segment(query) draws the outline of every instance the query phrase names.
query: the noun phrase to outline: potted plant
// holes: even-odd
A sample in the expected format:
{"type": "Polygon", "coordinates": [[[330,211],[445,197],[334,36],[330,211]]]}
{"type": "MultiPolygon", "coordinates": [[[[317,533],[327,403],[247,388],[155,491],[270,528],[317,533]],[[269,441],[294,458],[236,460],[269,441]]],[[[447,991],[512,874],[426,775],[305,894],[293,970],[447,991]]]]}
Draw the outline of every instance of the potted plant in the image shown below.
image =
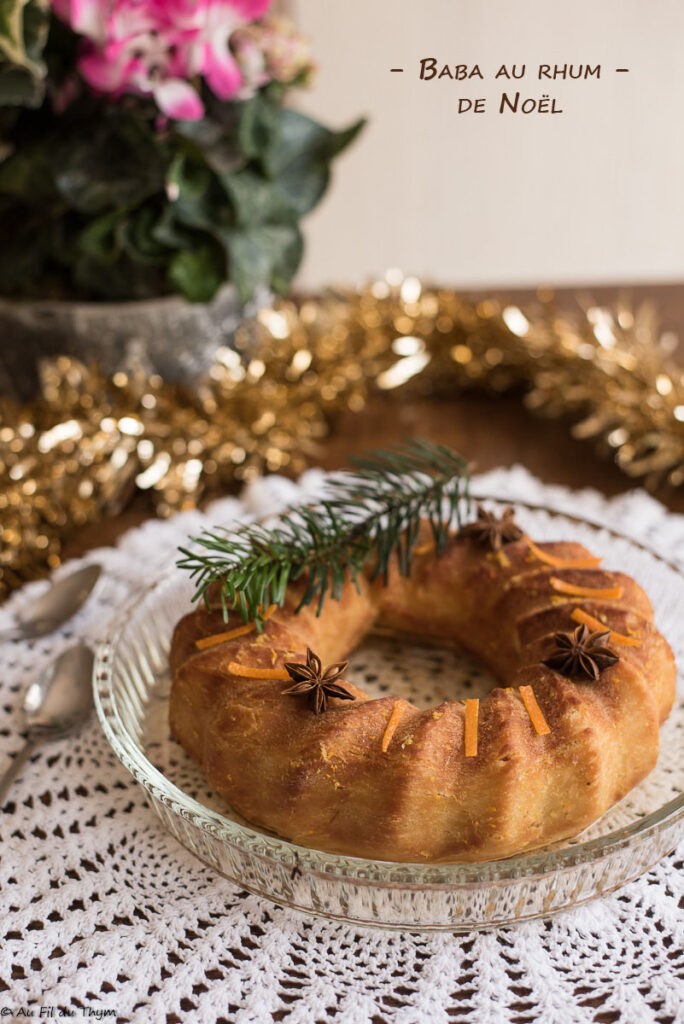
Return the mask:
{"type": "Polygon", "coordinates": [[[237,323],[245,304],[266,292],[286,292],[303,254],[300,220],[318,203],[328,186],[331,161],[356,137],[362,122],[336,133],[282,103],[289,90],[307,83],[313,69],[306,42],[285,19],[268,14],[268,0],[0,0],[0,335],[5,371],[17,390],[28,390],[21,372],[41,354],[65,350],[96,359],[108,371],[132,353],[171,379],[202,370],[215,347],[237,323]]]}

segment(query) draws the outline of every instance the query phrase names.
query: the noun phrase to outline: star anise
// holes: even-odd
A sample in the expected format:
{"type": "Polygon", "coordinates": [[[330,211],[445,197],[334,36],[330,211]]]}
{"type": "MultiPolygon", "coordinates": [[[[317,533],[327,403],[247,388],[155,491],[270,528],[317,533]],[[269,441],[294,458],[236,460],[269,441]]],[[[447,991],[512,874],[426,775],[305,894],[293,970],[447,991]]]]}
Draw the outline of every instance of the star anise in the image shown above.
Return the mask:
{"type": "Polygon", "coordinates": [[[603,670],[617,663],[619,656],[605,646],[610,636],[610,631],[590,633],[587,626],[583,624],[570,633],[557,632],[554,637],[556,650],[542,663],[569,678],[577,677],[597,680],[603,670]]]}
{"type": "Polygon", "coordinates": [[[341,684],[335,682],[347,669],[349,662],[336,663],[323,670],[321,660],[311,649],[307,648],[306,663],[285,663],[285,668],[293,681],[293,685],[281,692],[295,696],[308,696],[309,705],[316,715],[327,710],[328,699],[332,697],[348,700],[355,700],[353,694],[341,684]]]}
{"type": "Polygon", "coordinates": [[[495,551],[499,551],[505,544],[522,539],[523,532],[514,520],[514,510],[510,507],[505,509],[500,518],[478,505],[476,520],[462,527],[460,531],[460,536],[470,536],[483,546],[488,546],[495,551]]]}

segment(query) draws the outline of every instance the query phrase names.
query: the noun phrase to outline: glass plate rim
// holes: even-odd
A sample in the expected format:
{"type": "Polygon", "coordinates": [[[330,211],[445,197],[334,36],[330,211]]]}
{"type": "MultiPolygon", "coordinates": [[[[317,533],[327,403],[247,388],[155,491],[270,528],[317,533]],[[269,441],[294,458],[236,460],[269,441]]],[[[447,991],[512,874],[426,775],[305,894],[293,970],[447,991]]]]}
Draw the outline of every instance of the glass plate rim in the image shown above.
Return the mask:
{"type": "MultiPolygon", "coordinates": [[[[103,731],[116,756],[149,796],[222,840],[258,857],[272,858],[287,866],[296,866],[318,875],[363,881],[366,885],[396,883],[405,880],[421,888],[500,884],[525,878],[531,879],[605,859],[630,845],[633,840],[676,825],[684,816],[684,793],[655,809],[639,820],[601,836],[559,849],[532,851],[504,859],[478,862],[409,862],[372,859],[327,852],[299,845],[273,834],[256,830],[207,807],[178,787],[151,763],[122,721],[112,689],[116,647],[134,609],[154,591],[167,586],[178,577],[178,569],[173,565],[147,586],[131,595],[111,624],[104,639],[97,646],[93,677],[93,687],[96,710],[103,731]]],[[[568,512],[553,505],[503,496],[489,492],[471,493],[471,501],[490,501],[550,514],[606,533],[637,548],[684,579],[683,569],[640,540],[616,529],[599,519],[568,512]]]]}

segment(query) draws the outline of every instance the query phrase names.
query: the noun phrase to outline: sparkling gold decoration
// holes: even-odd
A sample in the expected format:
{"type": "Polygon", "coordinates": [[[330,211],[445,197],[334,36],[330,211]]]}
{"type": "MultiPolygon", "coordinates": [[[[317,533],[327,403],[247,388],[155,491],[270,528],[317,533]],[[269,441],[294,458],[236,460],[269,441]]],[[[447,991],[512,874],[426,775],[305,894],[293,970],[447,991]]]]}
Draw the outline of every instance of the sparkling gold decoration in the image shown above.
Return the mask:
{"type": "Polygon", "coordinates": [[[4,400],[0,407],[0,594],[59,563],[62,539],[80,525],[122,509],[137,488],[151,492],[159,515],[194,506],[201,499],[266,470],[297,473],[314,457],[335,413],[344,408],[360,413],[372,389],[449,396],[473,387],[498,394],[516,386],[525,388],[525,403],[544,415],[573,415],[575,436],[596,439],[628,475],[679,486],[684,482],[684,373],[671,361],[676,340],[660,333],[654,311],[647,303],[635,310],[625,304],[609,309],[588,304],[571,315],[548,302],[524,311],[491,298],[476,304],[450,290],[425,287],[418,279],[392,272],[359,292],[330,293],[298,303],[280,302],[240,328],[235,349],[221,348],[208,380],[190,391],[136,371],[116,373],[112,379],[63,356],[43,366],[41,398],[25,409],[4,400]]]}

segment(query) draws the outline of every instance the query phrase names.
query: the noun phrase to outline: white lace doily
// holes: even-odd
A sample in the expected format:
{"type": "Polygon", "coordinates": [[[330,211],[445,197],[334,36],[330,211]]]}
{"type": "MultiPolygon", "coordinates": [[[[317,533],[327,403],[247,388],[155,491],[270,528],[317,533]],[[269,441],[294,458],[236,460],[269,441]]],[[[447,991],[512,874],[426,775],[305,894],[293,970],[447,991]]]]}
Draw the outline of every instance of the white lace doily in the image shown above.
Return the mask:
{"type": "MultiPolygon", "coordinates": [[[[551,919],[485,933],[419,935],[357,930],[284,910],[243,892],[201,864],[165,832],[134,781],[119,764],[94,719],[78,738],[56,743],[36,754],[16,783],[0,817],[0,1012],[8,1021],[40,1016],[40,1007],[73,1011],[73,1016],[168,1024],[181,1021],[240,1024],[446,1024],[453,1021],[468,1024],[671,1024],[684,1021],[684,847],[621,892],[551,919]]],[[[151,521],[124,537],[118,547],[90,553],[86,561],[100,560],[108,571],[89,603],[61,633],[32,643],[4,644],[0,686],[0,771],[20,745],[20,695],[38,671],[78,636],[93,643],[105,632],[108,620],[134,588],[147,583],[174,558],[176,545],[204,524],[269,513],[320,485],[321,473],[312,470],[296,485],[277,477],[252,483],[241,502],[231,499],[216,503],[206,517],[191,512],[166,522],[151,521]]],[[[609,501],[592,491],[576,492],[545,486],[518,467],[478,478],[477,489],[550,505],[614,525],[684,565],[684,516],[674,516],[641,490],[609,501]]],[[[0,628],[9,625],[14,611],[34,598],[47,584],[28,585],[0,609],[0,628]]]]}

